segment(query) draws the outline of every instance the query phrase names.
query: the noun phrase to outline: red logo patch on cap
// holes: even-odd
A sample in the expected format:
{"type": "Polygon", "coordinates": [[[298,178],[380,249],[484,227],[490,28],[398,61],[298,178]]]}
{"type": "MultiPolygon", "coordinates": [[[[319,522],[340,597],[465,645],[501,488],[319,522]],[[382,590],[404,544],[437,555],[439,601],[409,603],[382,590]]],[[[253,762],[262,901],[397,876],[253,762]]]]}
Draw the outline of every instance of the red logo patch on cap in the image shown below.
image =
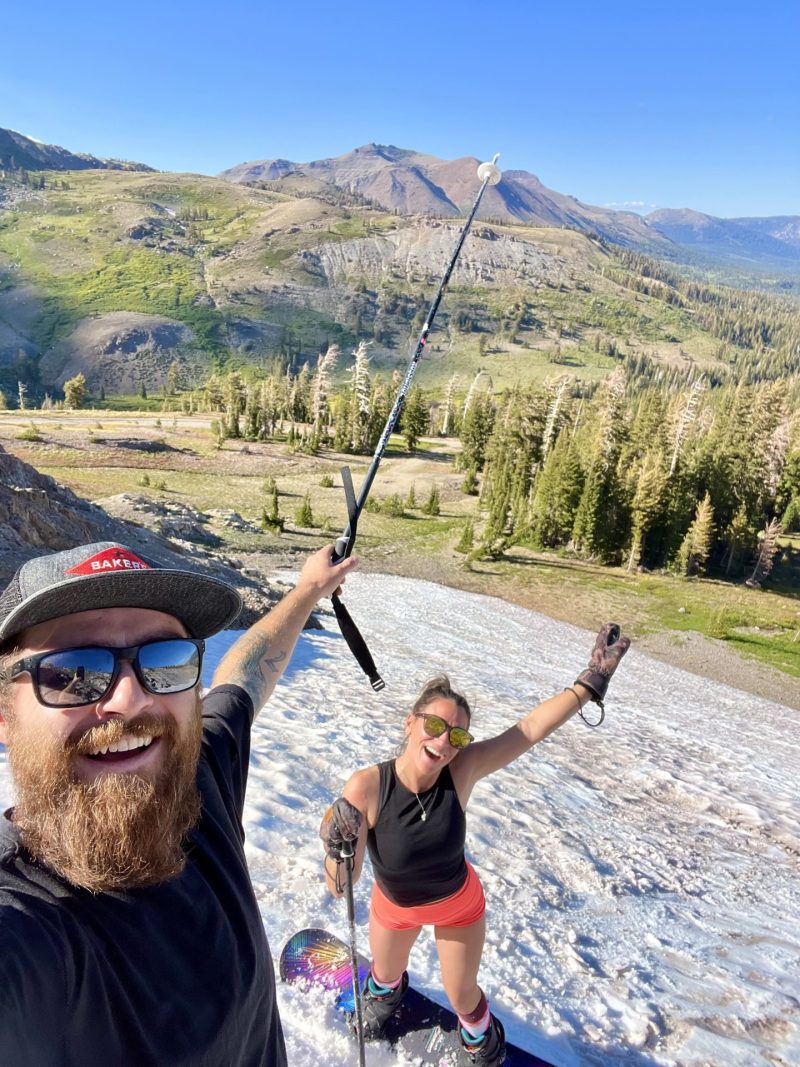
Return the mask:
{"type": "Polygon", "coordinates": [[[116,572],[152,569],[151,565],[141,559],[128,550],[114,547],[105,550],[91,557],[85,561],[67,570],[66,574],[86,576],[84,575],[104,574],[116,572]]]}

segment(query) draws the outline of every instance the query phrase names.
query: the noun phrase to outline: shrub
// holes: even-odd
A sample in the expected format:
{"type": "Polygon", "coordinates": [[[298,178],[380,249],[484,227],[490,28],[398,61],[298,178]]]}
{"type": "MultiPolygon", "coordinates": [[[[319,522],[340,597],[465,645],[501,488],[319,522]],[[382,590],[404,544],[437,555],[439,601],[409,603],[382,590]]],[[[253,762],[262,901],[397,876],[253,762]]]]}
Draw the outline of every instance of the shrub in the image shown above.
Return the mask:
{"type": "Polygon", "coordinates": [[[16,435],[16,439],[31,442],[39,442],[43,440],[42,436],[35,424],[31,423],[30,425],[22,430],[16,435]]]}
{"type": "Polygon", "coordinates": [[[461,486],[461,490],[464,494],[471,495],[476,495],[478,491],[477,473],[472,466],[467,472],[461,486]]]}
{"type": "Polygon", "coordinates": [[[472,520],[467,520],[462,531],[461,537],[455,547],[456,551],[467,555],[472,552],[474,545],[474,525],[472,520]]]}
{"type": "Polygon", "coordinates": [[[434,485],[430,489],[430,494],[428,499],[422,508],[423,513],[432,516],[438,516],[440,513],[440,497],[438,488],[434,485]]]}
{"type": "Polygon", "coordinates": [[[301,505],[295,513],[295,524],[300,527],[312,527],[314,524],[313,514],[311,506],[309,493],[307,492],[304,497],[301,505]]]}
{"type": "Polygon", "coordinates": [[[403,517],[405,513],[405,509],[403,501],[399,494],[393,494],[382,502],[381,509],[387,516],[395,518],[403,517]]]}

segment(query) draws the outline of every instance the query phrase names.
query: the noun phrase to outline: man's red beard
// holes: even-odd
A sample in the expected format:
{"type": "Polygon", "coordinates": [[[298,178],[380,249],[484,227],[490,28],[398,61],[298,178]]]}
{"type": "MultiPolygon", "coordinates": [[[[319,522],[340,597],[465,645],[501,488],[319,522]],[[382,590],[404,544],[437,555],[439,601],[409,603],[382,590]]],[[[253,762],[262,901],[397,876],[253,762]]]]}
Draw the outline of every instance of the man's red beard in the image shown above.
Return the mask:
{"type": "Polygon", "coordinates": [[[16,794],[14,821],[24,845],[32,855],[74,885],[97,892],[155,885],[180,873],[185,864],[184,838],[200,817],[200,802],[196,781],[202,730],[200,700],[183,737],[173,716],[140,715],[128,722],[116,720],[98,725],[79,738],[57,743],[38,732],[24,730],[14,716],[7,720],[9,761],[16,794]],[[153,780],[135,772],[111,772],[82,782],[73,771],[76,757],[129,736],[156,736],[161,750],[161,765],[153,780]]]}

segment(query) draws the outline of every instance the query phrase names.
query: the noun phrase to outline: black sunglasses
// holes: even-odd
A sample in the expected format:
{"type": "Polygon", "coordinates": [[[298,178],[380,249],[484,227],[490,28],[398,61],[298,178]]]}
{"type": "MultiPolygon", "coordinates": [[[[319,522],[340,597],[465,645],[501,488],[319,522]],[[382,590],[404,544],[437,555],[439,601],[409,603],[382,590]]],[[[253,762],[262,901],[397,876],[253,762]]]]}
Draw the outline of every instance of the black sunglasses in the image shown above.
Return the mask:
{"type": "Polygon", "coordinates": [[[440,736],[446,732],[448,736],[448,741],[453,748],[460,749],[466,748],[475,739],[466,729],[448,724],[445,720],[438,716],[417,711],[414,716],[423,718],[423,729],[427,735],[435,738],[440,736]]]}
{"type": "Polygon", "coordinates": [[[130,662],[143,689],[150,693],[160,695],[182,692],[192,688],[199,680],[204,648],[204,640],[185,638],[175,638],[148,642],[126,648],[87,646],[35,654],[18,661],[9,668],[8,675],[12,680],[26,673],[30,675],[37,700],[46,707],[77,707],[96,703],[109,693],[117,681],[122,662],[130,662]]]}

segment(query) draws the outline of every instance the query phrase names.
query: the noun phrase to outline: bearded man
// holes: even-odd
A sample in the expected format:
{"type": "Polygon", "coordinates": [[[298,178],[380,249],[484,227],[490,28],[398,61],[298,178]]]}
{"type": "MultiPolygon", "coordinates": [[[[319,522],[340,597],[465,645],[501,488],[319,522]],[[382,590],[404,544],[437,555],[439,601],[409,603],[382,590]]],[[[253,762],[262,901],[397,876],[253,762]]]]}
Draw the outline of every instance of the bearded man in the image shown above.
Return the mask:
{"type": "Polygon", "coordinates": [[[274,690],[314,604],[337,590],[356,561],[334,562],[330,545],[309,557],[292,592],[234,643],[216,670],[210,691],[201,699],[199,685],[205,639],[231,623],[242,607],[237,591],[209,575],[164,567],[122,545],[105,541],[33,559],[23,565],[0,597],[0,740],[6,744],[16,803],[0,820],[0,1064],[26,1067],[286,1067],[286,1054],[278,1013],[270,953],[246,864],[242,820],[252,719],[274,690]]]}

